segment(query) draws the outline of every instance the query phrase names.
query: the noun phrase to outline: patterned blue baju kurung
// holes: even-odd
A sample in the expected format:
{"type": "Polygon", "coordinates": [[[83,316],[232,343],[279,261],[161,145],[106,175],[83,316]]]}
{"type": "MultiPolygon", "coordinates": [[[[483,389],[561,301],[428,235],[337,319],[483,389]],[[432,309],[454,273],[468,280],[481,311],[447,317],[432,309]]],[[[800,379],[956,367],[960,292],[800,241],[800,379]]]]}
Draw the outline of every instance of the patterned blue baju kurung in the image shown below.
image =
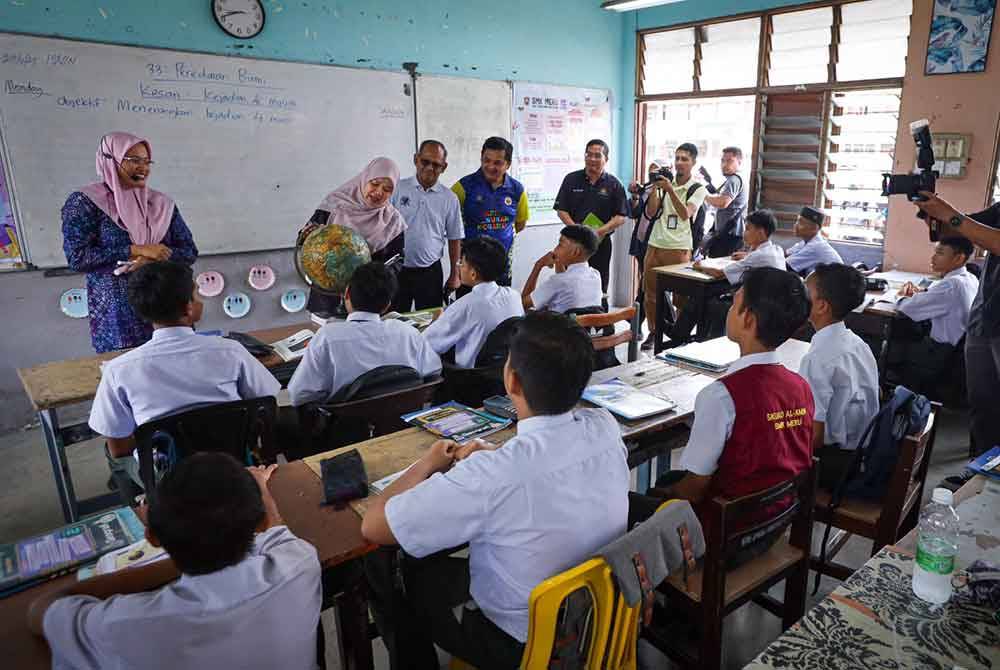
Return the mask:
{"type": "MultiPolygon", "coordinates": [[[[83,193],[74,192],[68,198],[62,209],[62,228],[64,239],[64,252],[70,269],[86,273],[90,324],[93,347],[99,353],[135,347],[150,339],[153,327],[135,314],[128,302],[127,295],[128,274],[113,275],[117,262],[129,260],[131,241],[127,232],[115,223],[83,193]]],[[[176,206],[168,230],[161,243],[173,251],[169,260],[189,265],[197,259],[198,252],[189,229],[176,206]]]]}

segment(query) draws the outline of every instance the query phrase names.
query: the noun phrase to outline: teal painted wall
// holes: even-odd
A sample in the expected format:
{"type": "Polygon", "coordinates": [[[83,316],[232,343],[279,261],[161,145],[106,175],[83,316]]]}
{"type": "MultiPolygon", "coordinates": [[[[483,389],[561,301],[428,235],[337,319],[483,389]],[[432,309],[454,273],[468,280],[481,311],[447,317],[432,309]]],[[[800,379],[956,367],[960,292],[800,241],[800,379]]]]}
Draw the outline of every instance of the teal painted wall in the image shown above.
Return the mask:
{"type": "MultiPolygon", "coordinates": [[[[275,59],[397,70],[407,61],[419,62],[418,72],[504,80],[521,80],[613,89],[617,119],[621,119],[622,98],[623,63],[620,50],[626,20],[619,14],[600,10],[597,0],[509,0],[500,3],[483,0],[265,0],[266,27],[259,37],[245,41],[229,38],[215,25],[209,0],[8,0],[0,3],[0,30],[124,44],[275,59]]],[[[618,148],[625,147],[618,132],[618,148]]]]}

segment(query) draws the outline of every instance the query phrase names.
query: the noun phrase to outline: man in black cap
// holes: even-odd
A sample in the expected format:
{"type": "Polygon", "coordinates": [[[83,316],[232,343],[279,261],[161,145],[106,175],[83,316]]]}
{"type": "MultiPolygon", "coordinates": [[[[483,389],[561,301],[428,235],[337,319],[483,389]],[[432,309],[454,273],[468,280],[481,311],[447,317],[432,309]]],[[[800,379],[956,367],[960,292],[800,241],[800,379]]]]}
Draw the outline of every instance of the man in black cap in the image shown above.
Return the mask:
{"type": "Polygon", "coordinates": [[[820,233],[825,216],[822,211],[805,205],[801,210],[795,224],[794,231],[795,235],[802,239],[786,251],[788,267],[802,276],[808,275],[816,265],[832,263],[843,264],[843,260],[838,253],[820,233]]]}

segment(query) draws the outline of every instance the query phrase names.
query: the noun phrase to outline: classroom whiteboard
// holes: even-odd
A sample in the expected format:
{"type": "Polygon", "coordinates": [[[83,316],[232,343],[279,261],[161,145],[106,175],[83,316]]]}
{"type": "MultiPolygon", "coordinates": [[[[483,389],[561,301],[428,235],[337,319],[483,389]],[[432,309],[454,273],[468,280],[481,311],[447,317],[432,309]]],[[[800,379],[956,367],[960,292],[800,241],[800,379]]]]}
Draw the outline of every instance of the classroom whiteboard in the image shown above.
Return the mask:
{"type": "Polygon", "coordinates": [[[418,142],[427,139],[438,139],[445,144],[449,152],[448,159],[449,166],[441,181],[450,186],[462,177],[479,169],[482,144],[489,136],[499,136],[510,140],[512,130],[511,107],[511,84],[505,81],[482,80],[454,77],[421,75],[417,81],[417,122],[418,142]]]}
{"type": "Polygon", "coordinates": [[[65,266],[59,210],[70,192],[94,180],[94,153],[102,135],[120,129],[150,139],[155,163],[149,183],[175,200],[202,254],[291,248],[297,232],[326,194],[361,170],[373,156],[386,155],[399,162],[404,174],[411,163],[415,139],[411,82],[408,74],[80,42],[0,33],[0,128],[14,206],[28,260],[40,267],[65,266]]]}

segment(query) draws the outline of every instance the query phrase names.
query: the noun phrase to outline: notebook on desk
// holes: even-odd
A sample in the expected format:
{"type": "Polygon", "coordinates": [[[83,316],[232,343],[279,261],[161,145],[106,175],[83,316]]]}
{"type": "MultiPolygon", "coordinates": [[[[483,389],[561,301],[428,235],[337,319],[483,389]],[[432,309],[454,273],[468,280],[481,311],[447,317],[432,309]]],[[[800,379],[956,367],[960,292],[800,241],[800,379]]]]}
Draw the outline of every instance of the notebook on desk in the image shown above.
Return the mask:
{"type": "Polygon", "coordinates": [[[694,342],[662,352],[657,357],[665,361],[681,363],[712,372],[723,372],[734,362],[740,358],[739,345],[725,337],[723,337],[701,342],[694,342]]]}
{"type": "Polygon", "coordinates": [[[662,394],[653,394],[637,389],[618,379],[614,379],[607,382],[586,387],[582,395],[583,399],[607,410],[628,420],[635,420],[670,411],[676,407],[676,403],[662,394]]]}

